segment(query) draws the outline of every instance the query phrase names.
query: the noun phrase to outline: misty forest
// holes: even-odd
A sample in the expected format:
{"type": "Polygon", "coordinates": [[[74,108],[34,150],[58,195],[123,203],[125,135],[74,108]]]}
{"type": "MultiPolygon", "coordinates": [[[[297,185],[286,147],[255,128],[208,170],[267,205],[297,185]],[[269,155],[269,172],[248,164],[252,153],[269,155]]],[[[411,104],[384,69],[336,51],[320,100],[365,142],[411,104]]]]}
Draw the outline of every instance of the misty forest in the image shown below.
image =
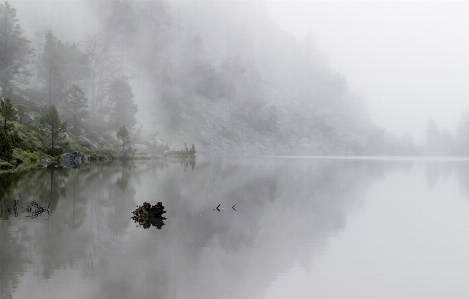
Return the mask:
{"type": "Polygon", "coordinates": [[[119,156],[122,145],[115,134],[125,125],[130,139],[127,152],[141,157],[162,155],[165,151],[184,149],[183,144],[194,144],[199,154],[240,155],[443,155],[464,156],[466,152],[469,115],[463,113],[455,136],[429,119],[424,143],[416,144],[409,134],[397,136],[374,124],[368,114],[363,96],[349,93],[346,77],[329,66],[326,55],[316,46],[313,35],[299,41],[280,28],[269,16],[266,6],[259,2],[247,3],[199,3],[151,1],[102,1],[86,3],[88,13],[98,16],[94,31],[83,29],[82,37],[73,39],[73,34],[58,37],[53,29],[43,26],[30,37],[22,29],[22,20],[17,19],[15,8],[8,2],[2,4],[1,78],[2,90],[2,160],[6,162],[25,160],[34,152],[41,151],[54,156],[64,151],[78,151],[89,154],[119,156]],[[58,125],[50,130],[42,120],[49,109],[56,109],[58,125]],[[252,24],[248,21],[253,15],[257,20],[252,24]]]}
{"type": "MultiPolygon", "coordinates": [[[[186,1],[170,0],[18,1],[0,2],[0,298],[398,298],[467,298],[469,294],[464,282],[469,278],[469,245],[469,102],[466,111],[447,105],[454,122],[445,122],[435,110],[408,112],[426,123],[401,130],[383,125],[370,103],[381,101],[351,85],[358,80],[332,62],[327,51],[321,47],[321,33],[308,30],[301,38],[283,27],[271,1],[186,1]]],[[[398,3],[397,7],[416,20],[430,5],[398,3]]],[[[370,16],[376,4],[351,2],[357,17],[365,6],[370,16]]],[[[335,6],[320,2],[318,16],[336,13],[335,6]]],[[[383,77],[390,88],[402,88],[383,69],[383,77]]],[[[362,43],[363,54],[372,52],[370,43],[362,43]]],[[[439,13],[438,7],[431,6],[430,20],[439,13]]]]}
{"type": "MultiPolygon", "coordinates": [[[[1,75],[2,97],[11,101],[2,105],[3,132],[2,147],[10,146],[28,152],[51,148],[89,152],[116,149],[116,133],[122,125],[130,132],[132,141],[143,154],[159,154],[170,146],[179,149],[184,142],[195,144],[201,153],[231,154],[344,155],[414,155],[422,152],[408,136],[392,136],[371,122],[362,99],[348,92],[346,78],[329,67],[323,53],[315,47],[312,36],[299,41],[277,27],[262,5],[254,4],[186,4],[174,8],[163,2],[104,1],[90,4],[89,12],[101,15],[98,31],[86,33],[83,40],[61,40],[47,27],[30,37],[26,36],[16,15],[16,9],[6,2],[2,6],[2,55],[1,75]],[[58,117],[66,123],[55,139],[45,135],[40,120],[53,105],[58,111],[58,117]],[[202,19],[193,18],[208,9],[231,11],[230,17],[216,18],[213,13],[202,19]],[[136,114],[139,109],[149,111],[148,118],[137,122],[136,114]],[[251,14],[257,16],[255,26],[243,26],[251,14]],[[132,82],[141,89],[137,97],[132,82]],[[6,111],[8,105],[13,106],[14,111],[6,111]]],[[[458,145],[447,131],[441,131],[429,120],[425,154],[456,153],[456,149],[464,145],[466,126],[462,120],[458,145]],[[441,140],[449,140],[443,148],[433,145],[441,140]]],[[[4,159],[8,162],[14,157],[5,150],[4,159]]]]}

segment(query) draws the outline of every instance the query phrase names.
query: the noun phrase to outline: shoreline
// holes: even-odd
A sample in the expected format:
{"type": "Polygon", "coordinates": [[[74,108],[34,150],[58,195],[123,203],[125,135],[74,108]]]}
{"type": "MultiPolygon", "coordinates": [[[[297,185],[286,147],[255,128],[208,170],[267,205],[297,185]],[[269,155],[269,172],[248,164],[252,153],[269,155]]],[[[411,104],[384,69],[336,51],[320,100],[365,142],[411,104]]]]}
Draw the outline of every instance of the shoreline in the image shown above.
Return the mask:
{"type": "Polygon", "coordinates": [[[0,161],[0,175],[8,173],[17,173],[34,169],[39,169],[56,167],[65,168],[76,169],[82,164],[88,164],[100,162],[127,161],[136,161],[153,160],[162,161],[166,160],[187,161],[195,160],[196,158],[195,154],[167,153],[159,155],[138,154],[130,157],[124,157],[121,155],[117,155],[110,153],[107,155],[98,154],[94,153],[90,154],[82,154],[78,152],[66,153],[56,157],[53,157],[42,152],[29,153],[28,157],[17,157],[14,163],[18,163],[16,167],[11,163],[3,161],[0,161]],[[80,162],[76,164],[76,167],[68,167],[60,163],[60,157],[71,154],[73,153],[78,153],[79,160],[80,162]]]}

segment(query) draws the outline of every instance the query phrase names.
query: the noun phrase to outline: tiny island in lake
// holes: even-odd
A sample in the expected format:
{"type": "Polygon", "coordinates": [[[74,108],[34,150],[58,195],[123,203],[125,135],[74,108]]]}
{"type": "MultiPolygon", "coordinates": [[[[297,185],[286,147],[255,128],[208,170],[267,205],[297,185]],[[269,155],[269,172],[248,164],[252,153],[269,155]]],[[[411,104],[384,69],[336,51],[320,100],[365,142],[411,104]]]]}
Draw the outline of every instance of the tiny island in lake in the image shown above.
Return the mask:
{"type": "Polygon", "coordinates": [[[143,206],[139,206],[131,213],[133,214],[132,218],[137,225],[146,229],[152,226],[157,227],[155,228],[160,229],[166,224],[162,221],[167,219],[162,216],[165,212],[162,202],[158,202],[156,205],[152,205],[148,202],[144,202],[143,206]]]}

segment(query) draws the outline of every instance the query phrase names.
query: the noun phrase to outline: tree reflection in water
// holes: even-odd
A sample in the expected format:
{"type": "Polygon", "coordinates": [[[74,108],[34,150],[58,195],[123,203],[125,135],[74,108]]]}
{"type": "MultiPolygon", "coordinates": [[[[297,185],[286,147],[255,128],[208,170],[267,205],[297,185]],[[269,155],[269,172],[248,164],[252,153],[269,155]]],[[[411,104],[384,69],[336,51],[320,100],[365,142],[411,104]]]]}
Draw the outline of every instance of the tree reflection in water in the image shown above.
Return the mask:
{"type": "MultiPolygon", "coordinates": [[[[207,298],[218,292],[240,298],[246,295],[242,290],[251,290],[251,284],[255,282],[259,291],[249,296],[260,295],[264,287],[274,280],[278,272],[287,271],[292,264],[308,259],[325,246],[325,236],[338,232],[344,228],[348,211],[362,201],[370,183],[384,176],[382,164],[373,162],[287,161],[279,159],[261,160],[226,160],[197,162],[197,166],[187,162],[150,161],[143,163],[102,163],[82,165],[79,170],[71,169],[36,170],[12,180],[8,193],[0,194],[5,210],[0,221],[1,286],[6,298],[11,295],[27,268],[35,278],[53,282],[59,269],[65,277],[72,277],[77,272],[87,280],[75,279],[71,284],[83,284],[93,298],[117,298],[178,297],[207,298]],[[163,230],[139,230],[132,225],[131,212],[142,201],[163,201],[171,213],[170,222],[163,230]],[[18,207],[32,201],[47,207],[50,201],[50,218],[46,221],[26,221],[25,217],[8,218],[7,208],[18,199],[18,207]],[[215,280],[222,279],[224,275],[237,278],[223,280],[223,289],[211,286],[215,280]],[[217,213],[211,210],[218,204],[229,209],[217,213]],[[230,208],[235,205],[236,212],[230,208]]],[[[155,224],[156,228],[164,226],[162,221],[155,224]]]]}

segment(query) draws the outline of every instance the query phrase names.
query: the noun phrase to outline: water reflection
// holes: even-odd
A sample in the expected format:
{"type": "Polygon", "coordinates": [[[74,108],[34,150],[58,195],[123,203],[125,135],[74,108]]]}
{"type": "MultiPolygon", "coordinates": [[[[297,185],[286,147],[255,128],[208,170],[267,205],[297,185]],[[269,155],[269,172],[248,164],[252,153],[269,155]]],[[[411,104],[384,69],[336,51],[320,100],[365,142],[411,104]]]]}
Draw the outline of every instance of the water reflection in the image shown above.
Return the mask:
{"type": "MultiPolygon", "coordinates": [[[[31,201],[26,207],[23,211],[24,213],[25,211],[28,215],[25,217],[29,217],[32,219],[42,215],[42,214],[47,213],[48,216],[50,216],[50,210],[49,212],[50,204],[47,207],[40,204],[34,201],[31,201]]],[[[17,203],[18,201],[16,200],[15,202],[17,203]]]]}
{"type": "Polygon", "coordinates": [[[425,176],[428,189],[432,190],[438,182],[445,182],[450,176],[454,175],[456,179],[456,182],[462,195],[469,200],[469,161],[427,161],[425,164],[425,176]]]}
{"type": "MultiPolygon", "coordinates": [[[[454,167],[456,163],[445,161],[428,161],[425,165],[425,174],[427,185],[429,190],[433,190],[436,183],[441,179],[444,181],[450,176],[453,171],[454,167]]],[[[465,162],[460,162],[463,163],[465,162]]]]}
{"type": "Polygon", "coordinates": [[[220,159],[206,161],[176,163],[149,161],[145,163],[118,163],[86,164],[77,169],[43,169],[20,175],[0,176],[2,212],[0,222],[1,286],[2,298],[12,297],[15,289],[19,297],[34,296],[21,278],[27,271],[29,280],[47,281],[56,297],[79,298],[236,298],[259,297],[278,274],[298,265],[309,268],[314,255],[319,254],[327,244],[327,238],[344,230],[350,212],[360,207],[372,182],[382,179],[388,172],[405,168],[402,163],[370,161],[259,159],[220,159]],[[136,228],[131,218],[131,211],[144,201],[152,203],[163,201],[169,214],[166,225],[157,230],[143,230],[136,228]],[[43,206],[49,206],[50,216],[47,221],[10,216],[8,209],[16,199],[21,206],[33,201],[43,206]],[[70,293],[66,288],[73,285],[86,293],[70,293]],[[212,211],[218,204],[220,212],[212,211]]]}

